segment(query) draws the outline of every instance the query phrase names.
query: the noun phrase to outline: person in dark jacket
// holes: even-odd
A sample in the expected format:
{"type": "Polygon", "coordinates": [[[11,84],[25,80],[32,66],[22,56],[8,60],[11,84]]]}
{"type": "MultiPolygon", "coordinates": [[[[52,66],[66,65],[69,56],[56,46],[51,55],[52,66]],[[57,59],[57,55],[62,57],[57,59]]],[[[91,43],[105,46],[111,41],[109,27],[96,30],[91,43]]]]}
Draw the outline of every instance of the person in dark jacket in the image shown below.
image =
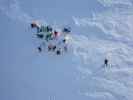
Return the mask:
{"type": "Polygon", "coordinates": [[[69,27],[64,27],[62,31],[66,33],[70,33],[71,32],[71,28],[69,27]]]}
{"type": "Polygon", "coordinates": [[[41,27],[41,26],[37,21],[33,21],[30,25],[31,25],[31,28],[36,28],[37,29],[37,33],[39,33],[39,31],[41,27]]]}
{"type": "Polygon", "coordinates": [[[37,48],[39,52],[42,52],[42,49],[40,45],[38,48],[37,48]]]}
{"type": "Polygon", "coordinates": [[[108,59],[106,57],[104,61],[104,66],[107,67],[108,65],[108,59]]]}
{"type": "Polygon", "coordinates": [[[56,52],[57,55],[60,55],[61,53],[60,49],[59,51],[58,49],[56,52]]]}

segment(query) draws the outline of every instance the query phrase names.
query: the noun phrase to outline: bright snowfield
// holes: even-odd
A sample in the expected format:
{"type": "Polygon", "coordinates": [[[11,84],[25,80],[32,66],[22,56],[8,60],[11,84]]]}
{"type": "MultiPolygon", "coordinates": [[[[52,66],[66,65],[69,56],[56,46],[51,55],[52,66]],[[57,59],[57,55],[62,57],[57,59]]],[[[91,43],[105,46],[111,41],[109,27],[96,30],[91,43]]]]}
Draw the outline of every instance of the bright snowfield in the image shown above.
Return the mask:
{"type": "Polygon", "coordinates": [[[73,0],[6,0],[0,0],[0,35],[0,81],[0,100],[133,100],[133,4],[132,0],[73,0]],[[52,25],[56,27],[63,27],[63,25],[67,25],[71,26],[72,30],[72,37],[69,43],[69,51],[60,56],[58,56],[53,53],[46,52],[38,53],[36,48],[39,44],[38,38],[37,40],[34,35],[35,31],[31,30],[29,25],[31,21],[36,19],[39,20],[43,23],[47,23],[52,25]],[[109,60],[110,67],[104,69],[103,64],[106,56],[109,60]]]}

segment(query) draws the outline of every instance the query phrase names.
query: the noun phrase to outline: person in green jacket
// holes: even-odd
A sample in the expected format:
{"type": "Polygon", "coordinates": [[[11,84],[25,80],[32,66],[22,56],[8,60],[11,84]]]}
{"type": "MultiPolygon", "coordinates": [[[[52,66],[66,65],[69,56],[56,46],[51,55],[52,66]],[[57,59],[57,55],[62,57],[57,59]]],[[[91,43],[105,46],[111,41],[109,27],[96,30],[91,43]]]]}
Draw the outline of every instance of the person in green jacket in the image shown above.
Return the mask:
{"type": "Polygon", "coordinates": [[[47,32],[45,39],[47,41],[54,39],[52,38],[53,34],[52,32],[47,32]]]}

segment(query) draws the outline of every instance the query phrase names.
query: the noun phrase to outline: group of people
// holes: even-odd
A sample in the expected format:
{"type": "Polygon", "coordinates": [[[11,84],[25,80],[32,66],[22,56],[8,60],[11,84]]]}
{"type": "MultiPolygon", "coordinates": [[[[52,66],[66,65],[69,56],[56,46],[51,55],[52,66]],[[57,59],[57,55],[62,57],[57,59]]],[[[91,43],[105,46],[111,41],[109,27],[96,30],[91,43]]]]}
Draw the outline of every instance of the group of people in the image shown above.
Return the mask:
{"type": "MultiPolygon", "coordinates": [[[[64,27],[61,31],[57,31],[57,30],[52,28],[50,25],[45,25],[47,26],[42,25],[39,23],[35,21],[31,23],[31,28],[35,28],[36,30],[36,34],[37,38],[41,39],[42,41],[41,43],[37,48],[39,52],[43,52],[42,51],[44,47],[49,51],[55,52],[58,56],[59,55],[65,51],[65,53],[68,49],[68,45],[69,35],[71,32],[71,28],[69,27],[64,27]]],[[[104,61],[104,67],[110,66],[109,65],[109,61],[106,57],[104,61]]]]}
{"type": "Polygon", "coordinates": [[[58,30],[57,32],[57,29],[53,29],[50,25],[45,25],[47,26],[42,25],[39,23],[35,21],[31,23],[31,28],[35,28],[36,30],[36,34],[37,38],[38,38],[42,40],[42,43],[37,47],[39,48],[37,48],[39,52],[43,52],[42,51],[44,47],[47,48],[48,51],[52,51],[56,53],[58,55],[60,55],[63,51],[67,51],[68,49],[67,44],[68,46],[69,35],[71,32],[71,28],[69,27],[65,27],[60,31],[58,30]]]}

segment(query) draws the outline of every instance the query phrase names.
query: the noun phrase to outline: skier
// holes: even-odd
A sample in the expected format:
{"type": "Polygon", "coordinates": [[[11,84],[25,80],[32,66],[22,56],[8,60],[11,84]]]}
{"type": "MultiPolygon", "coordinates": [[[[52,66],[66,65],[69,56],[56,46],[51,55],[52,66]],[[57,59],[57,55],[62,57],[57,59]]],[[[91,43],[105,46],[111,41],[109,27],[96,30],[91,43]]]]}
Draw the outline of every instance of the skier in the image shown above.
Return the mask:
{"type": "Polygon", "coordinates": [[[53,33],[51,32],[47,32],[45,39],[48,43],[49,40],[52,40],[54,38],[52,37],[53,33]]]}
{"type": "Polygon", "coordinates": [[[68,51],[68,47],[69,37],[68,35],[65,35],[60,43],[61,46],[66,53],[68,51]]]}
{"type": "Polygon", "coordinates": [[[39,33],[39,31],[41,27],[42,26],[38,23],[40,22],[34,21],[31,23],[31,28],[36,28],[37,29],[37,33],[39,33]]]}
{"type": "Polygon", "coordinates": [[[60,33],[55,30],[53,33],[54,40],[55,39],[58,37],[59,37],[60,33]]]}
{"type": "Polygon", "coordinates": [[[62,31],[62,32],[66,33],[70,33],[71,32],[71,28],[69,27],[64,27],[62,31]]]}
{"type": "Polygon", "coordinates": [[[46,25],[46,30],[44,31],[48,32],[52,32],[53,29],[52,28],[49,24],[47,27],[46,25]]]}
{"type": "Polygon", "coordinates": [[[60,55],[61,53],[61,48],[59,48],[56,52],[57,55],[60,55]]]}
{"type": "Polygon", "coordinates": [[[46,43],[45,41],[41,41],[40,45],[37,47],[38,51],[39,52],[43,52],[41,51],[45,49],[47,44],[46,43]]]}
{"type": "Polygon", "coordinates": [[[63,46],[65,52],[66,51],[68,50],[67,45],[67,39],[65,39],[62,41],[64,44],[64,48],[63,46]]]}
{"type": "Polygon", "coordinates": [[[37,28],[38,27],[39,29],[40,25],[37,21],[33,21],[31,24],[31,28],[37,28]]]}
{"type": "Polygon", "coordinates": [[[107,67],[108,65],[108,59],[106,57],[104,61],[104,66],[107,67]]]}
{"type": "Polygon", "coordinates": [[[65,34],[64,37],[63,42],[64,46],[64,50],[67,51],[68,49],[68,43],[70,39],[70,38],[69,34],[65,34]]]}
{"type": "Polygon", "coordinates": [[[38,51],[41,52],[42,52],[42,49],[40,45],[38,48],[37,46],[38,51]]]}

